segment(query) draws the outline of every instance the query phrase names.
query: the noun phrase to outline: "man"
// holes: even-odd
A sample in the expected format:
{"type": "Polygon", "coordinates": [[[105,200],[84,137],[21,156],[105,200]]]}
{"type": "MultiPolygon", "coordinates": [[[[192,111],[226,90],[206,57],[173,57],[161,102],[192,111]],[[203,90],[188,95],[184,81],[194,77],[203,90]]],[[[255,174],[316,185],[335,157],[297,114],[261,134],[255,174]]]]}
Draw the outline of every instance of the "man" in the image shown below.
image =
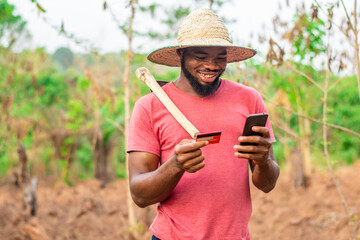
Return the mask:
{"type": "Polygon", "coordinates": [[[229,34],[222,20],[209,9],[201,9],[191,13],[183,22],[178,33],[178,45],[159,49],[151,53],[147,58],[153,62],[170,66],[182,66],[179,78],[167,84],[163,88],[178,108],[200,132],[222,131],[220,143],[210,145],[207,141],[195,142],[170,114],[153,93],[144,96],[136,103],[131,120],[128,144],[130,187],[133,199],[138,206],[143,207],[158,203],[158,214],[150,228],[154,235],[153,239],[173,240],[178,239],[249,239],[248,222],[252,211],[249,186],[249,162],[252,173],[252,183],[263,192],[270,192],[275,186],[279,173],[279,168],[274,158],[271,143],[275,141],[269,120],[266,127],[253,127],[253,131],[260,132],[262,136],[241,137],[247,114],[267,112],[265,106],[258,92],[251,88],[220,78],[228,62],[240,61],[254,56],[256,52],[250,49],[235,46],[230,43],[229,34]],[[259,144],[256,146],[242,146],[240,142],[249,142],[259,144]]]}

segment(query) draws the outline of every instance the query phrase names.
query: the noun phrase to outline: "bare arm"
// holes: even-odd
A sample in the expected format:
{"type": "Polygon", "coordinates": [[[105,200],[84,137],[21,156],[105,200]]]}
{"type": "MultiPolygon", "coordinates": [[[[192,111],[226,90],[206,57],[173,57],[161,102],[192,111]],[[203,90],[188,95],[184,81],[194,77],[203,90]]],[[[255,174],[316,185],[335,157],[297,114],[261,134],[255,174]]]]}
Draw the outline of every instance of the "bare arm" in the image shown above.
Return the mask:
{"type": "Polygon", "coordinates": [[[130,189],[134,201],[139,207],[144,207],[164,200],[169,197],[183,175],[185,171],[192,173],[197,171],[204,167],[204,156],[203,156],[200,148],[208,144],[208,142],[195,142],[192,140],[183,140],[175,147],[173,156],[168,159],[165,163],[158,167],[159,157],[153,154],[145,152],[130,152],[129,157],[129,167],[130,189]]]}
{"type": "Polygon", "coordinates": [[[249,159],[250,166],[253,173],[252,178],[253,184],[259,189],[266,193],[271,191],[275,186],[280,172],[278,164],[276,162],[274,155],[269,133],[268,128],[264,127],[253,127],[253,131],[262,133],[264,137],[257,136],[239,137],[239,142],[248,142],[257,143],[257,146],[249,145],[245,146],[239,145],[234,145],[234,150],[236,150],[235,155],[240,158],[244,158],[249,159]],[[241,153],[237,151],[247,152],[245,153],[241,153]]]}
{"type": "Polygon", "coordinates": [[[252,174],[252,180],[254,185],[259,189],[265,192],[269,192],[275,187],[279,174],[279,168],[276,162],[273,152],[273,149],[271,145],[269,152],[268,161],[267,161],[263,164],[256,164],[253,160],[249,160],[250,166],[253,173],[252,174]]]}

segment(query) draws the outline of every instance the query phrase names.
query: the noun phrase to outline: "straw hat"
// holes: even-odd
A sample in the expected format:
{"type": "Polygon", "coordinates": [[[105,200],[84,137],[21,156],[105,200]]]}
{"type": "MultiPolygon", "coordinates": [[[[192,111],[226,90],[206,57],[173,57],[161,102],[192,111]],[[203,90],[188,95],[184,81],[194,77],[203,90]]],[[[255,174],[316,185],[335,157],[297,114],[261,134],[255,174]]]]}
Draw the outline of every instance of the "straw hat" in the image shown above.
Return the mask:
{"type": "Polygon", "coordinates": [[[227,51],[227,63],[241,61],[252,57],[256,54],[256,50],[233,45],[230,40],[228,30],[221,18],[217,16],[214,12],[209,9],[199,9],[189,14],[184,20],[179,28],[177,40],[178,45],[171,46],[158,49],[149,54],[148,59],[149,60],[155,63],[170,66],[181,66],[181,61],[180,57],[177,53],[177,49],[192,47],[207,47],[209,46],[226,47],[227,51]]]}

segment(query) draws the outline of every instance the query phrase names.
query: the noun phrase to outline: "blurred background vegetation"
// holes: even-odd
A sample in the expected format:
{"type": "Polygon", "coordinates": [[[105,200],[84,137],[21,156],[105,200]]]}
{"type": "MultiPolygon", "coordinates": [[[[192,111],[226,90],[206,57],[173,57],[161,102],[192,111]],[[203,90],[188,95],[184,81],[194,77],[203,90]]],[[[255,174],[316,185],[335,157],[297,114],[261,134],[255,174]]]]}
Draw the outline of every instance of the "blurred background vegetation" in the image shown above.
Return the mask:
{"type": "MultiPolygon", "coordinates": [[[[143,66],[148,67],[157,80],[171,81],[177,77],[178,69],[153,65],[146,60],[146,54],[139,53],[131,48],[131,39],[141,37],[156,41],[174,38],[176,24],[189,13],[191,6],[162,6],[161,1],[144,7],[140,2],[131,1],[126,10],[156,16],[156,11],[166,12],[170,18],[161,21],[164,31],[141,33],[132,28],[131,21],[137,15],[131,15],[128,22],[118,23],[120,32],[129,37],[129,51],[105,54],[91,50],[86,54],[75,53],[64,46],[49,54],[42,48],[13,51],[13,45],[24,36],[30,37],[23,18],[15,14],[15,7],[5,0],[0,0],[0,8],[0,180],[9,179],[18,165],[18,148],[20,143],[25,147],[28,157],[28,166],[32,176],[45,177],[71,184],[86,178],[98,178],[106,181],[126,177],[125,143],[124,136],[126,129],[126,104],[131,108],[137,99],[150,91],[133,74],[136,68],[143,66]],[[130,66],[128,86],[124,86],[125,72],[130,66]],[[126,103],[125,92],[128,87],[130,94],[126,103]],[[125,65],[128,59],[131,65],[125,65]]],[[[308,175],[313,171],[323,171],[328,168],[328,159],[333,167],[353,164],[360,157],[360,111],[358,65],[359,52],[355,18],[359,17],[356,12],[348,19],[341,4],[337,1],[332,4],[321,5],[314,1],[311,7],[299,5],[293,18],[284,20],[274,15],[274,21],[273,38],[258,37],[269,46],[269,53],[258,53],[267,60],[261,62],[257,58],[241,63],[229,64],[224,78],[254,87],[262,94],[269,111],[277,141],[274,147],[276,156],[282,169],[291,169],[293,156],[298,156],[304,167],[304,174],[308,175]],[[341,48],[331,39],[339,33],[344,40],[341,48]],[[338,18],[341,24],[337,28],[333,15],[336,9],[342,13],[338,18]],[[324,121],[327,125],[323,128],[324,121]]],[[[210,7],[216,11],[231,1],[208,1],[195,1],[197,6],[210,7]]],[[[75,37],[59,25],[59,34],[63,34],[76,41],[75,37]]],[[[104,1],[104,10],[116,16],[109,5],[104,1]]],[[[47,11],[34,0],[40,12],[47,11]]]]}

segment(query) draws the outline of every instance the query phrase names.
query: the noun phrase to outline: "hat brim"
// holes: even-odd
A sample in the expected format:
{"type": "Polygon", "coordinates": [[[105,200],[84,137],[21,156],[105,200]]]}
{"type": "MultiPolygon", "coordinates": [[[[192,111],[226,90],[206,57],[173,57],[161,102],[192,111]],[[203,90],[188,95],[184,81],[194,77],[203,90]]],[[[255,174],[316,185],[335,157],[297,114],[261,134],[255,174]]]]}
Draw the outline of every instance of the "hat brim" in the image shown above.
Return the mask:
{"type": "Polygon", "coordinates": [[[229,63],[242,61],[248,59],[252,57],[257,53],[255,50],[248,48],[236,46],[230,45],[232,46],[226,45],[176,45],[174,46],[166,47],[158,49],[152,52],[147,56],[148,60],[155,63],[164,65],[169,66],[177,67],[181,66],[181,61],[180,57],[177,52],[178,49],[193,47],[222,47],[226,48],[227,52],[227,62],[229,63]]]}

